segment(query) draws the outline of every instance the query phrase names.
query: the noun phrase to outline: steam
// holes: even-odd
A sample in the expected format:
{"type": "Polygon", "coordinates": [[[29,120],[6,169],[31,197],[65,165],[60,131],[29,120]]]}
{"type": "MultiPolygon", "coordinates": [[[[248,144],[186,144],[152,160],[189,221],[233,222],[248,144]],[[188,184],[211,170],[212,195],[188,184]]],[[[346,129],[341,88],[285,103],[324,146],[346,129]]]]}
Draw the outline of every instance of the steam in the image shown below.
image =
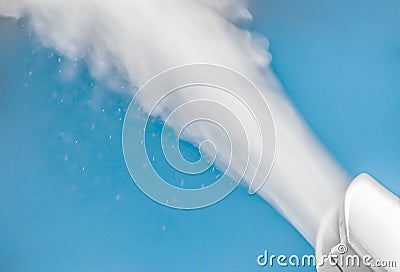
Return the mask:
{"type": "MultiPolygon", "coordinates": [[[[267,183],[257,192],[286,217],[312,245],[321,221],[327,208],[336,202],[347,184],[347,176],[335,163],[314,138],[280,90],[280,86],[268,67],[271,57],[267,50],[268,40],[241,27],[249,23],[252,17],[246,6],[246,2],[241,0],[138,0],[132,1],[126,0],[0,0],[0,15],[18,18],[23,17],[28,18],[31,26],[39,37],[44,46],[52,48],[74,61],[84,59],[88,65],[93,76],[99,79],[115,83],[112,77],[116,73],[121,75],[133,86],[140,86],[158,73],[176,66],[194,63],[211,63],[225,66],[240,72],[256,84],[268,102],[275,122],[276,136],[276,152],[274,166],[267,183]]],[[[208,127],[194,129],[186,135],[192,142],[198,142],[199,136],[218,139],[208,127]]],[[[149,100],[144,97],[141,101],[143,108],[147,109],[149,100]]],[[[231,144],[237,146],[244,146],[240,139],[231,144]]],[[[257,148],[258,144],[250,141],[250,148],[257,148]]],[[[193,110],[186,110],[185,116],[193,114],[193,110]]],[[[227,157],[222,154],[219,159],[227,157]]],[[[249,166],[255,168],[259,165],[249,166]]],[[[163,115],[162,111],[157,114],[163,115]]]]}

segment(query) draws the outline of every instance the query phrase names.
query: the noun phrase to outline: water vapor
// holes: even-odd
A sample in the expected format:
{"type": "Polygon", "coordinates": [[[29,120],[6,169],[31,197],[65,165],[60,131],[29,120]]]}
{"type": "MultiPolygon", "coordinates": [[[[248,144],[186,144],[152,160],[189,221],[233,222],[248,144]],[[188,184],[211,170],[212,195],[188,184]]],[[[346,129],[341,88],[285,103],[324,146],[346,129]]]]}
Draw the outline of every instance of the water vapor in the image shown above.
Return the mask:
{"type": "MultiPolygon", "coordinates": [[[[299,230],[308,241],[313,245],[317,230],[327,208],[336,202],[348,182],[348,177],[318,142],[281,91],[280,85],[269,68],[271,57],[268,51],[268,39],[251,32],[243,26],[250,24],[252,17],[244,0],[138,0],[132,1],[126,0],[0,0],[0,15],[17,18],[26,18],[44,46],[55,50],[74,61],[84,60],[89,67],[92,75],[99,80],[113,82],[112,76],[117,73],[129,82],[132,88],[140,86],[157,74],[173,67],[194,63],[208,63],[226,66],[237,71],[247,77],[259,88],[267,100],[274,118],[276,133],[276,152],[274,166],[267,182],[257,193],[270,203],[299,230]]],[[[194,127],[186,136],[195,143],[201,138],[211,138],[218,139],[211,128],[203,127],[194,127]]],[[[140,101],[144,109],[148,109],[152,96],[162,95],[163,89],[148,94],[148,99],[144,96],[140,101]]],[[[223,164],[226,150],[221,148],[218,163],[223,164]]],[[[249,149],[258,149],[259,143],[251,140],[249,149]]],[[[189,109],[183,113],[186,117],[194,114],[196,109],[189,109]]],[[[241,139],[237,139],[232,144],[236,146],[245,146],[241,139]]],[[[163,109],[156,114],[163,116],[163,109]]],[[[255,169],[259,165],[249,165],[255,169]]],[[[239,160],[236,167],[240,168],[239,160]]]]}

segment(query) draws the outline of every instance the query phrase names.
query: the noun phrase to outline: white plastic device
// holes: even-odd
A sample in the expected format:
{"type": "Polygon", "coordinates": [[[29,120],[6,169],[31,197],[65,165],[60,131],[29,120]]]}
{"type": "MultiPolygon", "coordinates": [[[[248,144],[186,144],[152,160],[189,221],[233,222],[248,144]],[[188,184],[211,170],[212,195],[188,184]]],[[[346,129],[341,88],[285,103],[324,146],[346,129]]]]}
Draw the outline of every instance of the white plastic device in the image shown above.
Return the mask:
{"type": "Polygon", "coordinates": [[[353,180],[345,192],[339,204],[330,211],[320,228],[316,242],[316,260],[318,261],[317,268],[318,272],[361,271],[388,271],[392,272],[396,271],[400,271],[400,199],[381,185],[378,181],[366,174],[361,174],[353,180]]]}

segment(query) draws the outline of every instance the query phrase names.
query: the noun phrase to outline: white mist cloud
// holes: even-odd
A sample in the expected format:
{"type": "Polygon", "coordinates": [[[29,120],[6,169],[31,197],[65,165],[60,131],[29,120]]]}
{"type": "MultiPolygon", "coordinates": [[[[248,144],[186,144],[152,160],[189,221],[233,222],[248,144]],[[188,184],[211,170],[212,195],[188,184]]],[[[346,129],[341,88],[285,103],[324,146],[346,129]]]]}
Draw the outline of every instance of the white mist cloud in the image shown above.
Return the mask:
{"type": "Polygon", "coordinates": [[[243,1],[222,1],[148,0],[144,1],[104,0],[100,1],[92,0],[16,0],[2,3],[2,13],[14,16],[28,16],[32,26],[45,46],[53,48],[72,59],[86,58],[94,75],[99,78],[107,75],[109,70],[117,68],[121,72],[125,73],[130,81],[140,85],[158,73],[172,67],[190,63],[206,62],[223,64],[232,68],[253,73],[260,67],[266,67],[269,61],[269,55],[266,50],[267,40],[254,35],[246,30],[238,28],[232,23],[251,20],[251,16],[243,1]]]}
{"type": "MultiPolygon", "coordinates": [[[[210,63],[223,65],[238,71],[252,80],[261,90],[269,103],[275,120],[277,148],[275,163],[269,180],[258,193],[274,206],[312,243],[325,211],[330,204],[336,200],[347,183],[347,177],[318,144],[282,94],[274,77],[267,67],[271,59],[267,50],[268,40],[236,25],[248,23],[251,19],[251,15],[246,6],[246,2],[239,0],[132,0],[0,0],[0,14],[17,18],[26,17],[44,45],[54,49],[72,60],[84,59],[89,65],[92,75],[100,80],[111,80],[110,75],[117,73],[121,74],[134,86],[139,86],[160,72],[176,66],[193,63],[210,63]]],[[[205,137],[213,138],[213,131],[206,128],[199,128],[188,135],[196,141],[195,133],[200,133],[205,137]]],[[[258,149],[259,143],[252,141],[249,148],[258,149]]],[[[232,145],[239,146],[246,145],[239,140],[232,145]]],[[[146,99],[141,101],[146,109],[146,99]]],[[[190,109],[185,114],[191,115],[190,109]]]]}

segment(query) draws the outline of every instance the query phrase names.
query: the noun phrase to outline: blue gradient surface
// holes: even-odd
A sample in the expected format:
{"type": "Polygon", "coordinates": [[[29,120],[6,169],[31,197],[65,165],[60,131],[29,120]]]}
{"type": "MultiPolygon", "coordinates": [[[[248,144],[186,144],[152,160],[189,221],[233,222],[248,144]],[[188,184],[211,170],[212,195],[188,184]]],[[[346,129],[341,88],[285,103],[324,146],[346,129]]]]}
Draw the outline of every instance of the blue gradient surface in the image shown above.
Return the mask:
{"type": "MultiPolygon", "coordinates": [[[[175,210],[159,205],[146,197],[133,183],[124,163],[121,145],[122,122],[130,97],[110,90],[100,82],[93,80],[83,62],[72,69],[64,58],[51,50],[43,49],[25,27],[21,28],[22,22],[0,19],[0,271],[12,272],[81,271],[232,271],[299,271],[299,268],[258,267],[256,258],[267,248],[272,254],[312,254],[313,250],[299,234],[266,203],[257,196],[249,196],[244,188],[239,188],[221,202],[208,208],[192,211],[175,210]],[[69,75],[75,68],[76,76],[69,75]]],[[[396,1],[282,1],[252,2],[252,8],[255,18],[253,29],[269,38],[273,59],[272,66],[291,100],[326,146],[352,176],[365,171],[374,176],[395,193],[400,194],[400,144],[398,140],[400,136],[400,29],[400,4],[396,1]]],[[[185,143],[181,143],[189,156],[196,156],[196,151],[185,143]]],[[[315,268],[300,268],[302,271],[315,271],[315,268]]]]}

